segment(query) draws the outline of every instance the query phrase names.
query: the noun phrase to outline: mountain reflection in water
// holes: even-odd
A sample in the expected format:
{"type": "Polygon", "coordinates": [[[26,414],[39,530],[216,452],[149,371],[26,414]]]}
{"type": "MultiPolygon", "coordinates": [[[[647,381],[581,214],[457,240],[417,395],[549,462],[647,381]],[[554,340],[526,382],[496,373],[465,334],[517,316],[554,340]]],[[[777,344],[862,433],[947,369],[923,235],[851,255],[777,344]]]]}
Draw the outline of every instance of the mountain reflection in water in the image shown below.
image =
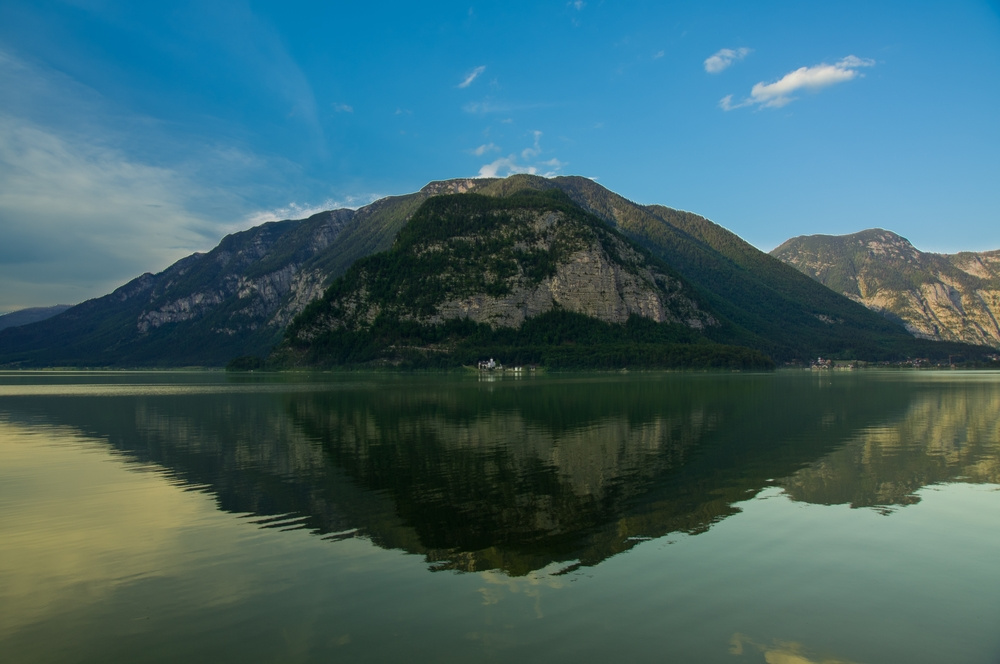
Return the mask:
{"type": "Polygon", "coordinates": [[[472,377],[431,376],[337,377],[307,383],[295,378],[226,377],[221,384],[169,390],[134,385],[130,392],[81,393],[73,398],[15,393],[0,400],[0,418],[71,427],[107,443],[127,460],[163,467],[177,483],[215,494],[220,509],[252,516],[261,527],[304,528],[330,539],[362,536],[383,547],[423,555],[434,570],[501,570],[515,577],[556,564],[566,568],[594,565],[645,540],[674,532],[699,533],[738,510],[733,505],[777,484],[795,500],[890,508],[914,501],[913,492],[927,484],[951,481],[1000,482],[1000,385],[992,381],[922,381],[905,374],[882,376],[818,375],[655,374],[620,376],[554,376],[482,382],[472,377]]]}

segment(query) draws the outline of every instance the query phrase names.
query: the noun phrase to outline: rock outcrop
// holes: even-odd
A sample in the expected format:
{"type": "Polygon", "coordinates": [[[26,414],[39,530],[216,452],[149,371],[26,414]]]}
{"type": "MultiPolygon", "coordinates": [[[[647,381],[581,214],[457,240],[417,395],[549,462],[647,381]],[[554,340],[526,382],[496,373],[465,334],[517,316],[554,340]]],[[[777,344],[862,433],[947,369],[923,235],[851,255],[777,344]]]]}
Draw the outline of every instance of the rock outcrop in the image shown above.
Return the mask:
{"type": "Polygon", "coordinates": [[[679,324],[698,330],[719,324],[715,317],[700,306],[691,288],[664,266],[622,236],[559,195],[541,194],[529,199],[503,199],[480,196],[445,196],[430,200],[422,206],[390,252],[360,261],[330,288],[321,309],[296,329],[298,340],[313,339],[331,329],[368,329],[381,317],[433,326],[451,319],[466,319],[494,327],[518,328],[526,320],[557,308],[618,325],[635,315],[657,322],[679,324]]]}
{"type": "Polygon", "coordinates": [[[805,236],[791,239],[771,252],[776,257],[831,288],[868,307],[902,323],[909,332],[918,338],[959,342],[1000,347],[1000,251],[976,253],[966,252],[951,255],[920,252],[907,240],[889,231],[875,229],[844,236],[805,236]]]}
{"type": "Polygon", "coordinates": [[[176,264],[160,275],[147,304],[138,316],[135,327],[141,335],[166,325],[213,317],[212,331],[231,336],[255,331],[268,325],[279,331],[320,292],[329,281],[329,275],[302,268],[332,244],[350,217],[350,210],[321,213],[301,222],[280,222],[265,225],[227,238],[211,253],[194,255],[176,264]],[[284,253],[283,260],[273,260],[278,252],[284,253]]]}
{"type": "MultiPolygon", "coordinates": [[[[517,175],[506,178],[469,178],[432,182],[417,192],[380,199],[364,207],[323,212],[307,219],[272,222],[227,236],[210,252],[193,254],[158,273],[141,275],[109,294],[74,306],[46,320],[0,330],[0,366],[221,366],[238,356],[264,356],[280,341],[299,313],[324,296],[328,286],[359,260],[391,249],[421,204],[444,195],[472,193],[504,200],[528,191],[561,191],[573,205],[592,215],[589,225],[633,243],[654,258],[655,269],[632,265],[617,240],[602,243],[604,254],[588,250],[586,242],[575,248],[522,242],[509,248],[524,255],[527,281],[519,282],[510,273],[485,271],[477,277],[465,267],[441,263],[439,275],[408,295],[411,301],[434,309],[414,313],[413,320],[442,320],[451,315],[502,326],[514,326],[553,306],[615,322],[634,313],[646,320],[676,320],[695,330],[703,325],[717,342],[753,348],[783,362],[842,355],[864,359],[969,355],[979,351],[957,344],[935,344],[910,336],[898,325],[834,292],[701,216],[660,206],[636,204],[586,178],[517,175]]],[[[995,255],[962,255],[953,258],[960,273],[988,282],[995,267],[995,255]]],[[[995,303],[995,287],[978,288],[983,301],[995,303]]],[[[943,302],[953,292],[946,289],[933,295],[943,302]]],[[[509,270],[516,256],[501,261],[509,270]]],[[[959,299],[965,311],[974,305],[959,299]]]]}

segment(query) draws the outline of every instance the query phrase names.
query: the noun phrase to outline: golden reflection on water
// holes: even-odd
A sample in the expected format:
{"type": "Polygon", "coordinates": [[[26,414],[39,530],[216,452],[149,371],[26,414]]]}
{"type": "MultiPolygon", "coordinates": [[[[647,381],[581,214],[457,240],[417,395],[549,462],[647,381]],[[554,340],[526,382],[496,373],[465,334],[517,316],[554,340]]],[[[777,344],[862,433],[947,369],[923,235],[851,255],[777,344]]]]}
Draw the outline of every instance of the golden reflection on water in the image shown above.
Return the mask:
{"type": "MultiPolygon", "coordinates": [[[[88,605],[98,605],[121,586],[152,578],[171,576],[172,561],[191,560],[191,537],[202,539],[201,550],[213,549],[216,556],[225,539],[214,537],[204,521],[217,511],[206,495],[183,491],[150,468],[126,467],[99,442],[59,428],[29,428],[0,421],[0,485],[6,489],[0,493],[0,640],[28,624],[62,613],[85,610],[88,605]]],[[[250,589],[217,578],[216,584],[207,578],[199,599],[207,605],[235,602],[250,589]]]]}
{"type": "Polygon", "coordinates": [[[281,661],[330,652],[393,655],[437,652],[438,640],[460,634],[456,661],[523,656],[525,644],[541,644],[562,655],[572,640],[585,660],[610,643],[641,658],[682,642],[711,653],[711,661],[763,661],[773,664],[850,664],[833,651],[873,661],[870,634],[881,634],[881,621],[899,621],[890,637],[920,654],[966,629],[983,652],[978,617],[997,615],[992,594],[978,591],[995,579],[996,493],[971,483],[1000,484],[1000,393],[996,381],[937,388],[859,383],[789,405],[795,391],[769,376],[742,392],[697,390],[697,380],[644,398],[651,385],[627,391],[566,383],[524,397],[487,386],[494,398],[468,402],[466,384],[412,390],[408,382],[350,394],[335,386],[289,397],[287,385],[244,388],[269,395],[228,395],[245,387],[192,386],[18,386],[16,394],[47,396],[3,403],[19,424],[0,420],[0,646],[13,634],[34,649],[58,633],[67,643],[84,642],[99,623],[107,632],[93,652],[115,647],[124,624],[150,631],[133,653],[151,643],[157,628],[180,654],[192,635],[255,655],[265,640],[281,661]],[[886,519],[869,512],[792,503],[784,498],[812,503],[860,506],[923,503],[886,519]],[[950,634],[928,634],[915,626],[934,602],[950,608],[935,614],[950,634]],[[963,565],[951,565],[955,549],[963,553],[963,565]],[[509,491],[478,492],[494,484],[509,491]],[[471,572],[426,574],[428,569],[471,572]]]}
{"type": "Polygon", "coordinates": [[[499,570],[492,570],[478,573],[485,584],[478,590],[482,596],[484,606],[497,605],[508,596],[521,595],[533,599],[534,613],[537,618],[545,617],[541,603],[543,591],[547,589],[554,590],[565,588],[568,582],[562,577],[557,575],[564,567],[559,564],[553,564],[542,569],[534,571],[522,577],[512,577],[499,570]]]}
{"type": "Polygon", "coordinates": [[[815,658],[807,653],[806,649],[802,644],[795,642],[774,641],[769,645],[757,643],[745,635],[737,633],[731,638],[730,653],[737,656],[744,656],[749,651],[761,652],[767,664],[858,664],[850,660],[826,657],[815,658]]]}
{"type": "Polygon", "coordinates": [[[962,390],[934,390],[914,398],[905,412],[897,419],[861,430],[837,450],[804,468],[780,483],[795,500],[824,504],[848,503],[855,507],[885,507],[911,505],[920,499],[915,494],[920,488],[938,483],[959,480],[974,483],[1000,484],[1000,392],[994,383],[981,382],[966,384],[962,390]]]}

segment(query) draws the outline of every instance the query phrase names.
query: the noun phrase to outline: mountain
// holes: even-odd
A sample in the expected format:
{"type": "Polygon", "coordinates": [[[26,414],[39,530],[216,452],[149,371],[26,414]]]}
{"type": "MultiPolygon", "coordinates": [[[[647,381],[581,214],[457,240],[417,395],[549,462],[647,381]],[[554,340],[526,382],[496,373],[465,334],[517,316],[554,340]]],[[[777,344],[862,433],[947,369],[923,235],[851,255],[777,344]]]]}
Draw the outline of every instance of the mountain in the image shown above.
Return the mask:
{"type": "MultiPolygon", "coordinates": [[[[442,195],[473,193],[500,199],[528,191],[560,190],[575,205],[602,222],[657,261],[659,272],[687,285],[686,296],[719,325],[708,325],[695,336],[715,343],[747,346],[781,361],[799,361],[820,355],[874,360],[957,355],[973,356],[982,350],[962,345],[943,346],[912,338],[903,328],[830,290],[702,217],[656,205],[638,205],[581,176],[547,179],[522,174],[504,179],[459,179],[431,183],[416,193],[382,199],[359,209],[324,212],[306,219],[274,222],[227,236],[211,251],[186,257],[158,274],[144,274],[106,296],[87,301],[45,321],[0,331],[0,366],[222,366],[236,356],[263,356],[283,338],[288,324],[358,260],[387,250],[424,202],[442,195]]],[[[554,314],[572,328],[572,309],[563,308],[554,314]]],[[[593,328],[597,336],[618,334],[614,330],[593,328]]]]}
{"type": "Polygon", "coordinates": [[[47,307],[36,307],[23,309],[0,315],[0,330],[12,327],[16,327],[44,320],[52,317],[70,308],[73,305],[55,305],[47,307]]]}
{"type": "Polygon", "coordinates": [[[894,320],[899,320],[915,337],[1000,347],[1000,251],[975,253],[966,252],[950,255],[920,252],[904,237],[882,229],[872,229],[849,235],[841,236],[814,235],[792,238],[771,252],[776,257],[832,289],[894,320]]]}
{"type": "Polygon", "coordinates": [[[499,355],[510,363],[589,367],[716,366],[747,368],[769,365],[762,355],[712,343],[701,331],[721,326],[694,289],[670,267],[573,202],[560,190],[528,191],[502,197],[467,193],[434,197],[423,203],[397,237],[391,250],[359,260],[293,322],[274,361],[282,366],[402,362],[422,367],[472,363],[486,355],[499,355]]]}
{"type": "Polygon", "coordinates": [[[222,366],[238,355],[264,355],[282,336],[287,323],[357,259],[388,248],[409,216],[428,196],[465,190],[461,181],[431,184],[415,194],[385,198],[357,210],[344,209],[320,213],[306,219],[272,222],[227,236],[212,251],[190,255],[157,274],[144,274],[105,296],[82,303],[46,321],[0,332],[0,366],[222,366]]]}
{"type": "Polygon", "coordinates": [[[896,360],[911,356],[947,359],[949,355],[980,357],[985,349],[962,344],[931,344],[908,335],[902,327],[824,287],[779,260],[759,250],[722,227],[698,215],[658,205],[638,205],[588,179],[570,176],[549,179],[519,174],[500,180],[484,181],[478,193],[502,196],[526,189],[559,189],[569,196],[571,200],[615,228],[666,263],[698,291],[723,324],[706,332],[716,341],[751,346],[780,361],[804,361],[818,356],[872,360],[896,360]]]}

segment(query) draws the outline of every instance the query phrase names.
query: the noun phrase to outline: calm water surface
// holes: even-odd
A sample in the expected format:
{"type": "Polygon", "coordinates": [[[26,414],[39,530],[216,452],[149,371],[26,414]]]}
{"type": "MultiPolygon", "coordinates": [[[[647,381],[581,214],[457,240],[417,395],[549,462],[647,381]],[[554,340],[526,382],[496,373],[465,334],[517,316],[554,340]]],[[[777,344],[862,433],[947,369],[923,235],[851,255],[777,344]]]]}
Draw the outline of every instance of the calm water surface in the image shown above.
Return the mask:
{"type": "Polygon", "coordinates": [[[1000,374],[961,372],[573,375],[482,380],[477,376],[231,376],[219,373],[18,373],[0,373],[0,660],[7,662],[608,661],[802,664],[844,662],[1000,662],[1000,374]]]}

